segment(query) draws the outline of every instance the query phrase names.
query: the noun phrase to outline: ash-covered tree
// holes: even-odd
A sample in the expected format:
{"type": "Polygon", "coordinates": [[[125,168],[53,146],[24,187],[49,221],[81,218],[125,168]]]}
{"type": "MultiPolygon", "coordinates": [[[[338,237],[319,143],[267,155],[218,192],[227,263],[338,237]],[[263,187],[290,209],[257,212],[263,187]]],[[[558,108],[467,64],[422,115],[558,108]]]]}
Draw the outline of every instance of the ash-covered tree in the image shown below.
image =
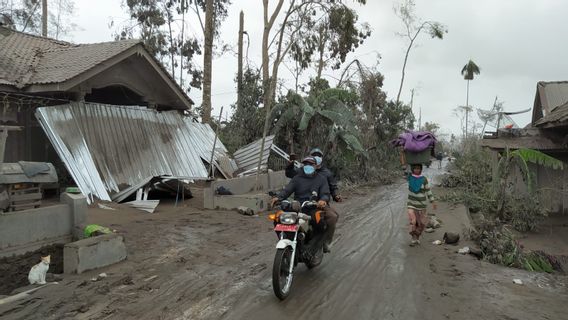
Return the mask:
{"type": "Polygon", "coordinates": [[[418,37],[422,34],[423,31],[427,32],[432,39],[443,39],[445,33],[447,33],[447,27],[439,22],[433,21],[422,21],[415,13],[415,4],[414,0],[403,0],[394,7],[394,11],[401,21],[405,29],[397,35],[405,39],[407,43],[407,47],[401,72],[401,77],[399,89],[396,99],[396,103],[399,103],[403,87],[408,59],[411,50],[414,46],[418,37]]]}
{"type": "MultiPolygon", "coordinates": [[[[0,23],[5,26],[23,32],[39,35],[42,33],[42,0],[0,0],[0,23]]],[[[79,26],[71,21],[75,11],[75,4],[73,0],[48,0],[48,28],[47,33],[48,37],[56,39],[62,39],[72,34],[79,26]]]]}
{"type": "Polygon", "coordinates": [[[256,140],[262,136],[262,126],[264,119],[264,109],[260,107],[262,103],[263,89],[260,71],[255,69],[246,69],[243,74],[242,89],[242,97],[240,109],[236,104],[232,105],[233,114],[229,122],[225,124],[221,133],[221,139],[230,152],[233,152],[239,148],[256,140]]]}
{"type": "MultiPolygon", "coordinates": [[[[206,11],[207,5],[206,0],[157,0],[153,1],[143,0],[126,0],[126,7],[130,16],[130,21],[124,25],[120,26],[115,33],[115,39],[141,38],[148,50],[167,66],[171,73],[181,86],[189,91],[191,87],[196,88],[201,88],[203,83],[203,72],[195,62],[195,57],[202,54],[201,38],[194,36],[188,32],[190,16],[196,18],[192,20],[198,21],[204,36],[209,28],[213,28],[213,37],[217,39],[219,27],[227,16],[228,5],[232,4],[230,0],[221,0],[213,1],[213,24],[206,24],[201,17],[206,11]],[[189,86],[185,80],[186,75],[190,76],[189,86]]],[[[201,115],[210,118],[210,109],[207,115],[201,115]]],[[[115,26],[113,21],[111,27],[115,26]]]]}

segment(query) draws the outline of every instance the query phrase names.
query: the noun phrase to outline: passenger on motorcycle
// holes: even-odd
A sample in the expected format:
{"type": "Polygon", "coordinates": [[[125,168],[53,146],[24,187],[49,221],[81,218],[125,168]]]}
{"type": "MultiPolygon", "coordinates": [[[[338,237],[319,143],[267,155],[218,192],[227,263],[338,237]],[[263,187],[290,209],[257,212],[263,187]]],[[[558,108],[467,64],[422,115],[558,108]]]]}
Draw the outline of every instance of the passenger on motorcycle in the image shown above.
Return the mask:
{"type": "MultiPolygon", "coordinates": [[[[338,193],[338,188],[336,180],[333,174],[323,163],[323,153],[319,148],[315,148],[310,151],[310,156],[316,160],[316,170],[318,174],[325,177],[329,188],[331,197],[337,202],[341,202],[342,198],[338,193]]],[[[336,210],[329,205],[324,207],[325,216],[324,218],[327,224],[326,239],[324,243],[324,252],[329,253],[331,250],[331,246],[338,219],[338,214],[336,210]]],[[[301,173],[304,167],[295,169],[293,162],[291,162],[286,169],[285,173],[288,178],[292,178],[301,173]]]]}

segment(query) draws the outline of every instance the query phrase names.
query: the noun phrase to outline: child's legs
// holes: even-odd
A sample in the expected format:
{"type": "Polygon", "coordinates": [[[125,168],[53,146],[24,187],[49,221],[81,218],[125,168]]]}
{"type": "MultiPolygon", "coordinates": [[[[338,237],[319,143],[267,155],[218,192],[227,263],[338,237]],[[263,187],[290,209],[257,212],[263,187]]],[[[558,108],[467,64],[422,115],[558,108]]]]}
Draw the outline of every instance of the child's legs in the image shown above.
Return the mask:
{"type": "Polygon", "coordinates": [[[428,217],[426,213],[426,210],[421,210],[419,211],[415,211],[416,221],[416,232],[417,236],[420,236],[426,227],[428,221],[428,217]]]}
{"type": "Polygon", "coordinates": [[[410,208],[409,207],[407,213],[408,211],[409,225],[409,233],[414,236],[415,234],[416,229],[417,221],[416,211],[414,209],[410,208]]]}

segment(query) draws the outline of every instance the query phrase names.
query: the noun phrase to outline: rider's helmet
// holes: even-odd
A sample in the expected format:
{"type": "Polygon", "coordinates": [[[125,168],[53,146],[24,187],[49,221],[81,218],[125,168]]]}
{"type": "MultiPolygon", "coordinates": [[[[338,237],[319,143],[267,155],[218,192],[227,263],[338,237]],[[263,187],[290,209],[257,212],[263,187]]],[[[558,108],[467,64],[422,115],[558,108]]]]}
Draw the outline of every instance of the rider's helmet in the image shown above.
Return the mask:
{"type": "Polygon", "coordinates": [[[315,148],[310,151],[310,156],[315,157],[315,156],[322,157],[323,157],[324,154],[323,154],[322,150],[318,148],[315,148]]]}

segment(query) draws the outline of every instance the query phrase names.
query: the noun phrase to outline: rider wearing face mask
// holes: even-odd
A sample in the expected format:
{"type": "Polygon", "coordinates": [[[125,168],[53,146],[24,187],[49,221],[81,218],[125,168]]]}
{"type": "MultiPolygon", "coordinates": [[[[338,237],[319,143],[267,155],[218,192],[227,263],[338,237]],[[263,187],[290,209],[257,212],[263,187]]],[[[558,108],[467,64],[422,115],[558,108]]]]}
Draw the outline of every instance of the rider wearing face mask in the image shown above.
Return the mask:
{"type": "MultiPolygon", "coordinates": [[[[318,163],[316,168],[319,173],[325,176],[328,181],[331,196],[335,202],[341,202],[342,200],[341,196],[338,193],[338,186],[334,175],[323,163],[323,152],[319,148],[315,148],[310,151],[310,156],[315,158],[318,163]]],[[[301,168],[295,168],[292,160],[285,170],[285,174],[287,178],[292,178],[296,175],[301,172],[301,168]]]]}
{"type": "Polygon", "coordinates": [[[298,175],[294,176],[285,188],[276,196],[278,197],[272,199],[272,205],[277,201],[281,201],[288,198],[290,195],[294,194],[294,199],[301,202],[311,200],[312,193],[316,192],[318,196],[318,206],[321,208],[325,208],[330,199],[329,188],[325,177],[317,173],[316,168],[316,160],[312,157],[307,157],[302,162],[303,165],[302,170],[298,175]]]}
{"type": "MultiPolygon", "coordinates": [[[[319,175],[325,177],[329,188],[331,197],[337,202],[341,202],[342,200],[341,196],[337,194],[338,187],[334,175],[323,163],[323,152],[318,148],[313,148],[309,155],[314,158],[316,162],[316,169],[319,175]]],[[[331,245],[335,231],[338,218],[338,214],[336,210],[328,205],[324,207],[326,224],[327,224],[326,239],[324,246],[324,252],[331,252],[331,245]]],[[[292,178],[302,172],[303,168],[295,169],[292,162],[286,169],[285,173],[287,177],[292,178]]]]}

